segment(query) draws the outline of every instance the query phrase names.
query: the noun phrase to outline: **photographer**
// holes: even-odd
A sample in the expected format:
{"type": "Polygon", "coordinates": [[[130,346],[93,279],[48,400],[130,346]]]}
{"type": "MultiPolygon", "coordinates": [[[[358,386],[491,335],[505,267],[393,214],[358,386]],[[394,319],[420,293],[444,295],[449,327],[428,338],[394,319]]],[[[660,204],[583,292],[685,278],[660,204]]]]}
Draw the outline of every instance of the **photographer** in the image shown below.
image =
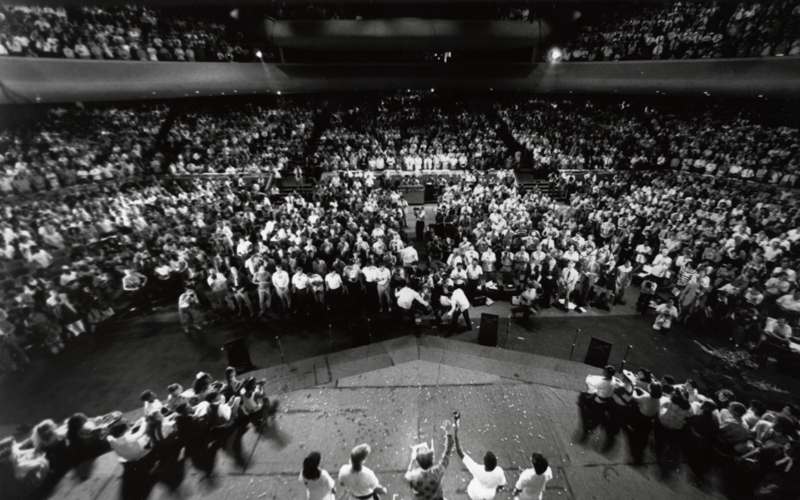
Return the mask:
{"type": "Polygon", "coordinates": [[[180,320],[185,333],[189,334],[192,329],[197,330],[201,330],[200,321],[199,300],[192,284],[187,282],[184,293],[179,297],[178,308],[180,320]]]}

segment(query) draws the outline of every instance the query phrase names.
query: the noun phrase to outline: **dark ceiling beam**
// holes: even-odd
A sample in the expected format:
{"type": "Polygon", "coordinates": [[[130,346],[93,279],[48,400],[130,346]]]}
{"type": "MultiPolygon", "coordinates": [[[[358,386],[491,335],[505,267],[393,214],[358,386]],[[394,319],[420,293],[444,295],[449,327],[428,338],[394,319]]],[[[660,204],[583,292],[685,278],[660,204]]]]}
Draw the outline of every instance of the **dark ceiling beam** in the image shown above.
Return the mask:
{"type": "Polygon", "coordinates": [[[321,21],[277,21],[270,19],[265,20],[264,25],[266,40],[275,46],[298,49],[323,50],[427,50],[431,51],[509,49],[535,46],[551,32],[548,22],[532,23],[513,21],[464,21],[397,18],[394,19],[321,21]]]}
{"type": "Polygon", "coordinates": [[[436,64],[386,65],[284,65],[253,63],[205,63],[93,61],[28,58],[0,58],[0,104],[174,98],[219,95],[336,92],[407,89],[434,89],[441,90],[603,93],[665,95],[718,95],[737,96],[800,97],[800,58],[777,57],[772,58],[654,61],[472,65],[436,64]]]}

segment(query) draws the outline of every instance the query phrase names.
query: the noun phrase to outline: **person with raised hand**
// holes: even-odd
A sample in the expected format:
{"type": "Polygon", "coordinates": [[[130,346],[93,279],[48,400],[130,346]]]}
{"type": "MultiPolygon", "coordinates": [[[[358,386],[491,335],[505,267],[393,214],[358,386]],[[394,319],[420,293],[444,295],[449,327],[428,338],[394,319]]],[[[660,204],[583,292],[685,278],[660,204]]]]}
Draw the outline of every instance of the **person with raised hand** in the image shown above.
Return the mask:
{"type": "Polygon", "coordinates": [[[434,465],[434,450],[424,443],[412,447],[411,460],[405,478],[409,483],[416,500],[443,500],[442,481],[452,453],[454,442],[450,421],[446,421],[441,428],[445,432],[446,446],[438,464],[434,465]]]}
{"type": "Polygon", "coordinates": [[[457,411],[454,415],[455,440],[456,450],[459,456],[473,477],[467,489],[467,493],[471,500],[494,500],[497,493],[507,484],[503,469],[497,465],[497,458],[493,452],[487,451],[484,456],[484,465],[478,464],[468,455],[462,450],[458,434],[460,414],[457,411]]]}

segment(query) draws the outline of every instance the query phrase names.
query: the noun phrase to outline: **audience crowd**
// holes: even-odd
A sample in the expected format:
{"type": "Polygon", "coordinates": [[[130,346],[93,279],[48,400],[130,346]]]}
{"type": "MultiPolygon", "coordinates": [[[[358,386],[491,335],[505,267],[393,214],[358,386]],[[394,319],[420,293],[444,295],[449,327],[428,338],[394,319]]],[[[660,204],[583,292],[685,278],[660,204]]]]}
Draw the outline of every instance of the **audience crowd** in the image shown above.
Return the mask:
{"type": "Polygon", "coordinates": [[[668,468],[674,468],[681,459],[690,467],[701,481],[716,463],[722,470],[726,481],[747,498],[779,499],[796,497],[800,489],[794,464],[799,458],[798,437],[800,410],[796,405],[787,404],[780,410],[769,410],[760,399],[741,403],[731,390],[719,389],[712,395],[704,395],[698,391],[698,384],[690,379],[678,384],[670,374],[659,378],[647,369],[639,369],[636,374],[626,371],[619,373],[610,365],[603,370],[603,375],[591,375],[586,378],[587,390],[579,398],[583,442],[601,425],[605,428],[605,450],[611,449],[620,430],[626,435],[630,453],[635,463],[642,464],[652,434],[655,453],[659,463],[668,468]]]}
{"type": "MultiPolygon", "coordinates": [[[[762,124],[744,111],[725,119],[712,106],[690,114],[642,103],[536,99],[494,108],[537,164],[552,168],[608,168],[613,171],[557,178],[565,203],[558,203],[554,193],[523,189],[505,168],[514,161],[486,113],[427,94],[401,93],[373,104],[341,104],[324,111],[295,101],[274,109],[253,104],[185,111],[171,127],[161,153],[153,144],[167,113],[166,107],[53,109],[45,123],[0,133],[4,193],[29,194],[81,182],[110,180],[89,191],[61,190],[47,197],[19,197],[0,206],[0,369],[20,370],[30,363],[29,350],[41,346],[54,355],[113,315],[145,313],[157,306],[177,307],[185,335],[208,356],[214,351],[203,339],[203,327],[240,316],[321,318],[328,314],[431,315],[434,325],[449,320],[454,332],[461,316],[470,329],[469,308],[486,300],[511,300],[524,320],[553,305],[568,312],[611,307],[635,299],[638,312],[653,313],[653,329],[667,335],[676,321],[729,340],[765,364],[778,353],[800,350],[795,329],[800,326],[799,249],[800,206],[795,190],[799,143],[796,129],[762,124]],[[436,214],[409,208],[394,181],[371,171],[394,168],[417,170],[438,168],[464,172],[427,179],[442,190],[436,214]],[[267,176],[239,173],[288,173],[290,165],[328,170],[341,170],[307,190],[278,199],[267,176]],[[138,171],[160,172],[163,159],[172,174],[227,173],[228,178],[140,178],[138,171]],[[331,117],[314,150],[308,149],[320,115],[331,117]],[[405,228],[414,223],[421,256],[405,228]]],[[[797,488],[789,466],[797,451],[797,408],[772,414],[756,401],[748,409],[725,393],[704,399],[691,382],[679,386],[666,375],[659,385],[643,370],[638,380],[606,371],[604,379],[590,379],[591,393],[580,400],[587,432],[603,422],[610,437],[624,429],[635,458],[640,459],[653,428],[657,453],[669,457],[680,441],[690,462],[702,468],[714,448],[735,466],[756,469],[760,487],[797,488]]],[[[203,374],[192,393],[171,385],[169,402],[162,406],[152,394],[144,394],[146,419],[131,427],[116,414],[97,419],[75,416],[60,430],[51,421],[39,425],[29,443],[0,442],[1,473],[41,484],[68,464],[63,451],[86,445],[74,456],[85,458],[114,449],[127,461],[162,467],[165,482],[182,446],[182,431],[204,436],[187,454],[200,470],[210,470],[207,459],[231,436],[241,436],[250,421],[258,426],[268,405],[254,380],[215,385],[203,374]],[[155,452],[173,430],[177,430],[174,446],[155,452]]],[[[137,467],[125,467],[125,484],[138,484],[137,467]]]]}
{"type": "Polygon", "coordinates": [[[729,332],[732,343],[751,346],[761,357],[772,347],[790,347],[798,336],[792,334],[800,319],[800,293],[793,269],[799,264],[798,203],[794,191],[672,171],[660,172],[624,172],[605,177],[588,176],[567,186],[568,206],[562,206],[547,194],[534,191],[522,192],[519,187],[490,180],[465,177],[444,190],[427,250],[432,267],[439,270],[441,280],[470,285],[468,290],[474,297],[478,278],[486,293],[527,293],[527,318],[540,307],[550,308],[557,301],[570,309],[593,306],[607,308],[626,300],[626,289],[633,284],[642,288],[637,307],[643,314],[655,306],[657,314],[656,329],[667,331],[673,320],[699,325],[706,330],[729,332]]]}
{"type": "Polygon", "coordinates": [[[562,56],[564,61],[597,61],[722,58],[732,58],[800,55],[800,5],[797,1],[785,0],[752,1],[731,3],[708,2],[704,3],[680,2],[663,5],[620,6],[614,10],[603,6],[604,11],[597,16],[587,16],[576,37],[567,43],[562,56]]]}
{"type": "Polygon", "coordinates": [[[160,61],[250,62],[257,61],[254,49],[244,42],[242,34],[227,32],[224,23],[196,8],[159,8],[137,5],[62,8],[7,5],[0,7],[0,55],[76,59],[160,61]]]}
{"type": "Polygon", "coordinates": [[[62,477],[72,469],[76,469],[76,476],[86,480],[91,469],[84,465],[111,451],[118,456],[123,470],[120,488],[121,498],[147,498],[155,484],[160,483],[173,492],[178,490],[184,478],[187,460],[208,479],[214,472],[217,452],[228,448],[238,467],[244,467],[247,461],[242,452],[242,439],[250,427],[259,435],[273,423],[279,401],[269,399],[264,390],[265,381],[250,377],[238,379],[234,368],[228,367],[223,381],[214,381],[209,373],[199,372],[186,390],[176,382],[166,388],[164,402],[151,390],[144,391],[140,398],[143,404],[142,416],[132,423],[119,411],[91,418],[78,412],[59,425],[49,418],[34,426],[30,437],[18,443],[12,436],[0,441],[0,484],[5,498],[46,498],[62,477]]]}
{"type": "Polygon", "coordinates": [[[96,107],[51,108],[43,119],[20,127],[0,129],[0,193],[25,194],[167,170],[173,174],[222,173],[273,173],[280,179],[293,175],[299,180],[333,170],[429,170],[513,168],[520,164],[523,155],[510,151],[521,146],[536,169],[670,169],[767,184],[796,186],[800,164],[798,128],[762,122],[750,109],[734,113],[714,105],[704,105],[700,110],[645,101],[532,98],[522,102],[496,101],[494,110],[513,136],[504,138],[498,119],[459,101],[446,102],[433,93],[399,93],[381,100],[330,104],[287,100],[278,106],[250,104],[234,108],[205,106],[178,112],[163,141],[155,142],[169,112],[167,106],[96,107]]]}
{"type": "MultiPolygon", "coordinates": [[[[7,369],[22,369],[29,360],[21,346],[44,344],[54,355],[80,335],[115,313],[147,312],[155,306],[178,303],[185,330],[191,337],[202,325],[238,315],[254,316],[272,311],[305,315],[318,310],[370,307],[363,297],[375,298],[376,275],[387,272],[383,266],[396,263],[394,251],[404,248],[405,205],[398,192],[376,187],[373,179],[335,180],[316,189],[311,200],[290,194],[279,207],[273,209],[264,176],[253,181],[205,180],[159,183],[153,181],[106,187],[91,195],[81,193],[5,206],[2,226],[4,271],[3,320],[4,347],[2,359],[7,369]],[[363,277],[360,265],[370,266],[369,279],[363,277]]],[[[197,344],[207,354],[209,349],[199,337],[197,344]]]]}
{"type": "Polygon", "coordinates": [[[745,110],[731,114],[731,110],[717,106],[689,107],[682,105],[655,105],[650,101],[618,101],[603,102],[598,100],[533,98],[525,102],[499,103],[495,106],[514,137],[532,156],[534,167],[544,169],[581,169],[608,168],[616,170],[667,168],[717,177],[788,186],[795,186],[800,163],[800,135],[797,128],[762,123],[756,112],[745,110]]]}
{"type": "MultiPolygon", "coordinates": [[[[251,62],[274,60],[273,51],[255,48],[241,32],[230,29],[217,11],[199,8],[156,8],[138,5],[66,8],[17,6],[0,6],[0,55],[56,58],[159,61],[251,62]]],[[[800,55],[800,6],[793,0],[750,1],[735,4],[679,2],[664,6],[655,5],[604,7],[602,12],[593,12],[593,6],[584,6],[585,14],[578,17],[578,33],[567,41],[561,57],[565,61],[604,61],[654,59],[732,58],[800,55]]],[[[541,16],[528,4],[505,6],[460,6],[456,9],[440,6],[389,7],[383,6],[336,7],[308,5],[296,6],[282,4],[267,7],[267,14],[280,19],[377,19],[403,17],[478,20],[488,19],[534,21],[541,16]]],[[[426,62],[450,60],[449,55],[429,53],[426,62]]]]}
{"type": "Polygon", "coordinates": [[[89,107],[51,108],[41,120],[15,128],[0,129],[0,193],[4,196],[15,194],[24,195],[78,185],[130,178],[141,174],[153,160],[159,161],[154,154],[156,137],[167,114],[167,107],[159,105],[125,107],[109,106],[89,107]]]}
{"type": "Polygon", "coordinates": [[[350,105],[343,104],[332,110],[330,125],[322,134],[314,162],[326,171],[341,169],[397,170],[487,169],[511,166],[507,145],[497,134],[497,126],[484,111],[473,110],[463,101],[445,102],[436,93],[397,93],[376,103],[360,102],[350,105]]]}
{"type": "Polygon", "coordinates": [[[169,171],[173,174],[229,173],[274,173],[282,177],[292,172],[290,162],[297,160],[305,164],[304,155],[306,146],[314,128],[315,112],[311,105],[288,101],[278,108],[269,108],[256,104],[251,104],[219,108],[203,107],[184,112],[172,126],[167,140],[170,160],[169,171]]]}

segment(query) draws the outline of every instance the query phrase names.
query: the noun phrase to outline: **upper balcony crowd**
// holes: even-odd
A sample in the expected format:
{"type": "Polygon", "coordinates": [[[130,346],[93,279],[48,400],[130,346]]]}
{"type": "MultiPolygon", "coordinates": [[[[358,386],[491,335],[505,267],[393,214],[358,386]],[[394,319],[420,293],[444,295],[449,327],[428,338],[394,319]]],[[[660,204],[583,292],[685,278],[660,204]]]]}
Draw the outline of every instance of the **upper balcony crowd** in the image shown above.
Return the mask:
{"type": "Polygon", "coordinates": [[[594,61],[733,58],[800,55],[800,2],[789,0],[762,1],[752,0],[738,3],[698,2],[677,2],[669,5],[653,4],[635,6],[621,5],[615,9],[608,9],[585,23],[575,38],[568,42],[563,57],[565,61],[594,61]]]}
{"type": "Polygon", "coordinates": [[[106,60],[212,62],[251,62],[256,60],[254,48],[244,42],[240,32],[232,33],[226,30],[225,23],[199,9],[187,8],[173,9],[131,5],[108,7],[82,7],[69,9],[45,7],[11,6],[0,6],[0,55],[11,56],[106,60]]]}
{"type": "MultiPolygon", "coordinates": [[[[253,15],[293,20],[379,19],[404,17],[463,20],[518,20],[522,22],[547,22],[554,9],[574,9],[574,23],[555,25],[553,44],[563,46],[563,61],[597,61],[732,58],[800,55],[800,3],[796,0],[750,0],[746,2],[682,2],[640,5],[620,4],[598,6],[593,4],[549,7],[534,4],[443,6],[378,6],[365,4],[342,6],[294,6],[275,4],[255,10],[253,15]]],[[[0,6],[0,56],[14,56],[105,60],[243,62],[274,61],[276,52],[262,39],[245,29],[222,8],[168,8],[128,5],[128,6],[63,8],[16,6],[0,6]]],[[[454,57],[427,57],[421,62],[442,63],[461,60],[454,57]]],[[[400,58],[405,62],[420,62],[418,57],[400,58]]]]}

